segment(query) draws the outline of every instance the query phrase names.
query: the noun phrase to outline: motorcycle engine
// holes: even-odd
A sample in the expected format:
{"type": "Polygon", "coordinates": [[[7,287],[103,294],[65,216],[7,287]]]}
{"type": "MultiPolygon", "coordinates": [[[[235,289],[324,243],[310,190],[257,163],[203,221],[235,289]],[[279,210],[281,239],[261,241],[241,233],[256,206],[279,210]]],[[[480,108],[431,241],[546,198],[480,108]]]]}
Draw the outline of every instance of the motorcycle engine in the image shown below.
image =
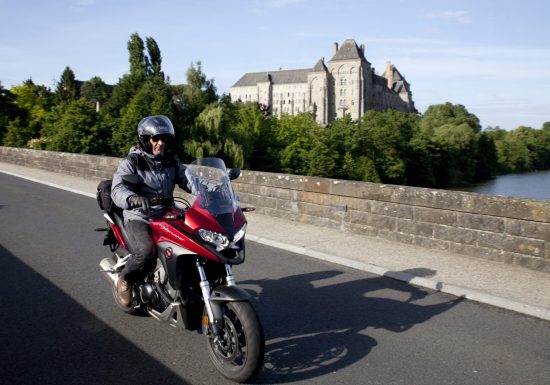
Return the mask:
{"type": "Polygon", "coordinates": [[[169,302],[167,298],[165,298],[166,294],[160,292],[162,289],[158,283],[154,284],[146,283],[140,286],[140,295],[142,302],[151,307],[155,310],[159,312],[163,312],[168,306],[169,302]]]}

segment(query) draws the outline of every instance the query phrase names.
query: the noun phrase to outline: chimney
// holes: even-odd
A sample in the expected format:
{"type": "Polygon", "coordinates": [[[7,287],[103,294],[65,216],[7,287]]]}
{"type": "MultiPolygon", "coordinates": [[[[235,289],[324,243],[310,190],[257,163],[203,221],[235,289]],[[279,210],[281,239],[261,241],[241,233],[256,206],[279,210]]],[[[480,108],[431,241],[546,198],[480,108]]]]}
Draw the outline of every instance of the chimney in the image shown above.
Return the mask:
{"type": "Polygon", "coordinates": [[[360,45],[360,50],[362,55],[364,56],[365,52],[365,45],[366,44],[362,43],[360,45]]]}
{"type": "Polygon", "coordinates": [[[386,72],[385,70],[387,81],[387,85],[389,89],[392,89],[393,83],[393,77],[394,67],[391,63],[390,61],[386,61],[386,72]]]}
{"type": "Polygon", "coordinates": [[[338,43],[336,42],[334,43],[333,44],[333,54],[336,54],[338,51],[338,43]]]}

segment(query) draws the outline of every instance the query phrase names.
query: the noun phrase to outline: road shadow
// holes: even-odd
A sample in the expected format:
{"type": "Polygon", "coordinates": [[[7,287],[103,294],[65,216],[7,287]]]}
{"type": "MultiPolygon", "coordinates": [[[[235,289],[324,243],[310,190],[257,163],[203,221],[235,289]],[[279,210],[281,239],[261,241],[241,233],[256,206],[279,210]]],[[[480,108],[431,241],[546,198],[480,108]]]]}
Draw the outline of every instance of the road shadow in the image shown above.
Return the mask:
{"type": "MultiPolygon", "coordinates": [[[[249,284],[259,286],[258,299],[253,301],[264,324],[267,342],[264,369],[256,379],[256,383],[289,383],[311,379],[341,370],[364,358],[378,344],[377,340],[369,336],[369,328],[383,329],[396,333],[404,332],[457,305],[462,299],[445,300],[429,298],[431,292],[386,277],[376,277],[347,281],[340,280],[342,272],[330,270],[295,275],[273,280],[269,279],[242,281],[243,285],[249,284]],[[394,290],[398,292],[395,299],[390,298],[394,290]]],[[[430,275],[431,271],[425,270],[424,275],[430,275]]]]}
{"type": "Polygon", "coordinates": [[[0,260],[2,264],[0,271],[0,302],[2,310],[0,314],[0,379],[3,384],[119,384],[148,385],[156,383],[186,385],[184,381],[173,372],[137,347],[81,306],[57,287],[22,262],[0,244],[0,260]]]}

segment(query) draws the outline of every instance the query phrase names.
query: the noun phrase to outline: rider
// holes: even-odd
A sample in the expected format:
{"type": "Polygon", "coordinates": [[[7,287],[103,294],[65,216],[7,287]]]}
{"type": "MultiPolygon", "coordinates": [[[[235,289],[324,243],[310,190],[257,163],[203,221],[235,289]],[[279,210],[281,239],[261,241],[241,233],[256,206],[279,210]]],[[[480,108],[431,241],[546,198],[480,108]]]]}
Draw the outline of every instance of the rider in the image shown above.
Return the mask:
{"type": "Polygon", "coordinates": [[[186,167],[172,154],[171,150],[175,137],[173,125],[168,117],[161,115],[144,117],[137,126],[137,130],[139,145],[131,148],[128,155],[120,164],[113,177],[111,197],[116,205],[123,209],[124,225],[128,239],[128,248],[131,255],[120,275],[117,285],[117,299],[122,306],[129,307],[132,299],[132,283],[143,279],[145,274],[153,269],[156,264],[156,255],[151,233],[148,223],[148,219],[162,213],[162,209],[155,206],[151,199],[171,199],[176,184],[186,191],[190,193],[190,186],[185,174],[186,167]],[[137,184],[124,183],[123,175],[135,174],[139,176],[137,184]]]}

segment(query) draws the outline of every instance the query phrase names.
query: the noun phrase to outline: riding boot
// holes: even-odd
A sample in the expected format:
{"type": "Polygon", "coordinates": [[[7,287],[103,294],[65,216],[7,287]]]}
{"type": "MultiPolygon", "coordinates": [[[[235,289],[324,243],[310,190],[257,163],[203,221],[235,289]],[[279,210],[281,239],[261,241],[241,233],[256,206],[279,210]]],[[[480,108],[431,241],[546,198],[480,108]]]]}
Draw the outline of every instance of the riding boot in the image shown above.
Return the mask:
{"type": "Polygon", "coordinates": [[[132,284],[128,281],[122,278],[119,278],[117,282],[117,298],[119,303],[124,307],[130,307],[130,306],[132,299],[132,284]]]}

